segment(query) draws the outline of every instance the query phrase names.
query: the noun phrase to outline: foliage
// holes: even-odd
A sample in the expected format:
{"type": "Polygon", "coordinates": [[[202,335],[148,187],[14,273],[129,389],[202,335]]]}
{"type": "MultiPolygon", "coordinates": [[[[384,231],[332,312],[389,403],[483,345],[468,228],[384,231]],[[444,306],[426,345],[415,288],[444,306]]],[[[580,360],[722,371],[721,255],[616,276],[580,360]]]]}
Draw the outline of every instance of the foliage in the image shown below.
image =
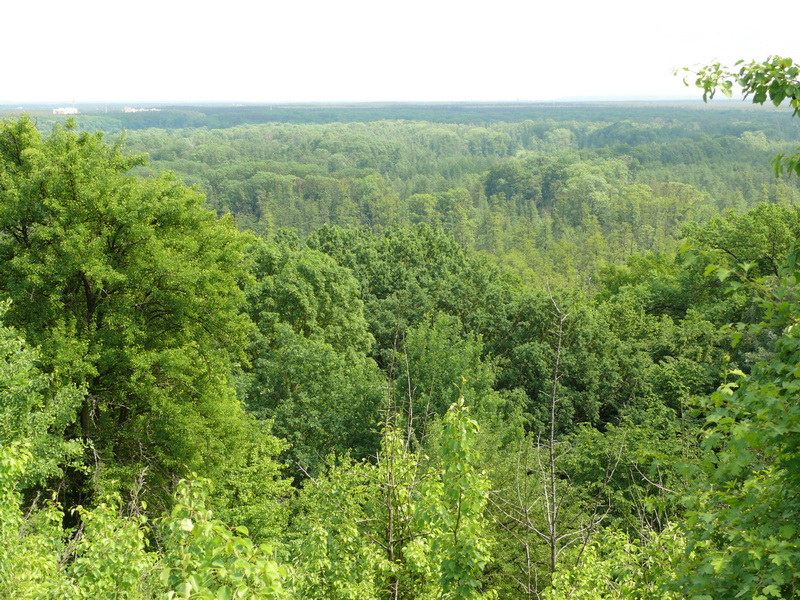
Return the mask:
{"type": "MultiPolygon", "coordinates": [[[[695,85],[704,90],[703,97],[704,101],[711,99],[719,88],[727,97],[731,97],[733,84],[740,85],[744,99],[752,95],[752,103],[763,104],[768,100],[778,107],[786,101],[793,110],[793,116],[800,116],[800,67],[792,59],[774,55],[761,62],[755,61],[746,62],[742,60],[737,61],[738,71],[732,71],[718,63],[699,68],[696,74],[695,85]]],[[[800,175],[800,150],[796,154],[788,156],[780,154],[773,159],[773,166],[777,176],[785,172],[800,175]]]]}
{"type": "Polygon", "coordinates": [[[235,598],[284,599],[283,584],[288,572],[273,560],[270,548],[253,544],[243,527],[232,529],[213,517],[207,508],[208,490],[205,484],[183,482],[178,486],[172,511],[160,519],[158,530],[150,527],[142,514],[122,515],[118,499],[109,497],[91,509],[77,507],[82,524],[65,543],[61,525],[65,513],[53,502],[23,514],[17,484],[31,455],[22,443],[0,447],[0,583],[0,592],[4,597],[37,600],[64,598],[114,598],[133,600],[184,598],[223,600],[235,598]],[[159,543],[156,550],[148,550],[148,541],[158,535],[159,543]]]}
{"type": "MultiPolygon", "coordinates": [[[[687,545],[693,560],[686,561],[681,583],[693,598],[709,598],[745,595],[755,598],[796,597],[798,588],[797,566],[800,560],[796,523],[800,514],[798,469],[800,421],[800,405],[797,400],[800,341],[797,328],[800,287],[799,249],[796,244],[779,272],[779,279],[768,286],[766,278],[756,278],[749,284],[760,290],[765,319],[750,329],[779,327],[782,331],[771,357],[756,364],[748,375],[736,370],[730,374],[733,378],[710,397],[706,405],[708,430],[704,446],[709,455],[701,468],[710,478],[708,487],[696,487],[688,498],[687,545]]],[[[743,323],[737,329],[747,329],[743,323]]]]}
{"type": "Polygon", "coordinates": [[[255,281],[248,291],[248,305],[254,320],[267,338],[274,335],[273,330],[279,322],[288,324],[297,335],[325,342],[338,352],[354,351],[363,353],[369,350],[373,342],[363,315],[363,304],[360,298],[358,283],[350,272],[324,253],[301,246],[294,248],[290,242],[257,242],[251,251],[255,264],[253,269],[255,281]]]}
{"type": "Polygon", "coordinates": [[[273,434],[270,422],[251,419],[250,435],[242,443],[242,460],[228,465],[222,473],[210,503],[221,521],[246,527],[253,542],[260,543],[277,539],[286,530],[290,503],[294,496],[291,479],[286,477],[286,466],[279,461],[279,457],[285,453],[289,443],[273,434]]]}
{"type": "MultiPolygon", "coordinates": [[[[55,385],[52,377],[41,372],[37,365],[39,353],[27,346],[14,329],[0,325],[0,443],[5,445],[24,442],[30,446],[31,460],[25,471],[27,482],[40,485],[45,479],[62,475],[62,466],[68,461],[79,457],[83,449],[75,440],[64,439],[64,433],[82,399],[79,389],[69,385],[60,388],[55,385]]],[[[10,302],[0,304],[0,322],[8,309],[10,302]]]]}
{"type": "Polygon", "coordinates": [[[448,410],[438,442],[440,463],[409,450],[409,435],[389,425],[385,428],[377,464],[344,460],[331,464],[325,475],[307,482],[300,500],[304,511],[300,520],[295,544],[296,592],[300,598],[352,599],[358,598],[425,599],[463,599],[492,597],[482,584],[482,574],[490,558],[483,517],[487,483],[477,468],[477,456],[474,448],[477,425],[467,414],[462,400],[448,410]]]}
{"type": "Polygon", "coordinates": [[[386,589],[386,577],[392,571],[387,563],[385,550],[382,546],[384,537],[376,538],[385,523],[385,511],[381,509],[380,481],[369,463],[344,460],[338,464],[330,464],[326,473],[307,483],[299,498],[301,513],[295,524],[295,536],[292,554],[295,562],[294,595],[300,599],[353,600],[379,598],[381,590],[386,589]]]}
{"type": "Polygon", "coordinates": [[[465,333],[470,330],[480,332],[485,323],[495,318],[496,308],[505,304],[512,293],[508,279],[489,263],[462,249],[453,238],[440,228],[420,225],[413,228],[396,227],[379,236],[367,231],[332,227],[321,228],[308,241],[309,246],[330,256],[341,265],[350,269],[360,284],[365,317],[376,342],[374,354],[379,364],[385,368],[393,363],[392,358],[407,330],[423,323],[428,316],[441,312],[458,318],[465,333]]]}
{"type": "Polygon", "coordinates": [[[577,294],[566,294],[557,301],[569,309],[571,315],[560,338],[553,329],[553,305],[548,292],[540,291],[523,295],[507,307],[505,314],[497,312],[504,318],[484,338],[488,350],[494,356],[498,366],[498,387],[509,390],[522,389],[528,397],[525,411],[530,417],[530,429],[541,432],[550,422],[550,396],[559,338],[562,342],[561,355],[562,374],[559,378],[560,396],[556,427],[558,431],[568,431],[578,423],[596,424],[612,419],[638,392],[626,375],[634,358],[614,333],[614,322],[577,294]]]}
{"type": "MultiPolygon", "coordinates": [[[[132,123],[232,125],[289,114],[299,122],[253,124],[225,129],[139,130],[113,146],[68,122],[42,137],[27,118],[0,125],[0,296],[8,300],[0,342],[0,596],[25,598],[197,598],[260,597],[392,599],[731,596],[742,589],[755,595],[794,595],[795,456],[793,411],[795,279],[781,265],[798,235],[798,179],[774,180],[763,162],[796,140],[795,120],[740,108],[698,111],[678,107],[419,107],[295,108],[222,107],[131,116],[132,123]],[[690,410],[719,384],[724,367],[746,373],[738,388],[690,410]],[[687,512],[685,565],[675,566],[685,539],[674,529],[687,512]],[[684,578],[670,591],[661,586],[679,568],[684,578]],[[158,170],[174,168],[194,190],[158,170]],[[739,320],[731,340],[718,327],[739,320]],[[695,250],[678,254],[681,238],[687,238],[695,250]],[[707,446],[696,446],[706,416],[707,446]],[[425,114],[428,122],[396,119],[425,114]],[[152,166],[134,153],[150,151],[152,166]]],[[[787,86],[791,69],[781,60],[771,67],[787,86]]],[[[765,98],[780,99],[772,78],[765,98]]]]}
{"type": "Polygon", "coordinates": [[[79,506],[74,510],[80,514],[81,527],[68,546],[66,555],[61,561],[68,560],[66,574],[76,587],[69,597],[89,600],[102,597],[124,600],[146,597],[153,586],[157,556],[147,549],[146,517],[136,514],[121,518],[119,511],[119,498],[110,497],[103,500],[90,510],[79,506]]]}
{"type": "Polygon", "coordinates": [[[463,398],[452,405],[444,419],[440,451],[442,466],[441,478],[442,496],[438,514],[441,531],[432,549],[441,554],[441,584],[445,597],[454,600],[467,600],[487,597],[481,587],[481,575],[491,557],[490,548],[487,542],[483,514],[486,502],[487,482],[477,466],[478,456],[474,449],[478,425],[468,414],[463,398]]]}
{"type": "MultiPolygon", "coordinates": [[[[14,300],[5,318],[40,352],[40,367],[57,388],[74,386],[86,394],[72,416],[59,415],[67,438],[82,438],[92,450],[87,457],[94,468],[94,482],[103,487],[118,479],[124,489],[146,468],[148,478],[157,488],[191,467],[211,475],[218,467],[241,459],[238,442],[247,434],[246,420],[233,391],[232,378],[250,324],[241,312],[244,250],[247,238],[203,208],[202,197],[167,174],[143,180],[125,173],[143,159],[123,156],[119,146],[106,146],[100,134],[76,133],[71,126],[56,129],[44,140],[28,118],[0,124],[0,258],[4,265],[0,278],[0,292],[14,300]]],[[[72,499],[91,492],[91,482],[73,470],[67,490],[72,499]]]]}
{"type": "Polygon", "coordinates": [[[410,329],[403,341],[402,354],[399,350],[393,359],[393,369],[395,373],[395,401],[397,408],[405,413],[408,425],[421,439],[428,424],[445,415],[448,409],[462,397],[484,421],[504,415],[507,402],[493,389],[496,377],[494,366],[483,358],[483,346],[481,338],[470,332],[462,338],[463,327],[457,318],[440,313],[410,329]]]}
{"type": "MultiPolygon", "coordinates": [[[[443,229],[463,247],[488,253],[507,267],[534,282],[573,286],[576,276],[589,291],[596,270],[639,252],[673,249],[683,223],[707,219],[725,208],[747,209],[759,201],[786,202],[798,197],[796,181],[775,181],[763,166],[766,157],[786,150],[787,140],[796,140],[796,131],[782,123],[779,115],[727,109],[700,112],[684,106],[630,107],[594,106],[508,108],[530,116],[503,123],[466,121],[464,125],[390,120],[366,123],[262,123],[227,129],[166,129],[127,133],[127,144],[136,150],[150,152],[155,168],[142,170],[172,169],[207,194],[208,207],[233,214],[239,226],[271,236],[282,227],[294,228],[303,238],[328,225],[347,227],[360,226],[382,235],[394,228],[423,224],[443,229]]],[[[472,112],[464,108],[449,115],[455,121],[472,112]]],[[[367,106],[353,109],[369,115],[367,106]]]]}
{"type": "Polygon", "coordinates": [[[170,590],[163,599],[192,598],[212,600],[228,600],[233,598],[275,600],[285,597],[282,583],[288,572],[272,559],[272,551],[267,545],[256,546],[249,537],[247,529],[240,526],[233,530],[215,518],[207,507],[208,489],[203,482],[184,482],[177,487],[174,506],[169,516],[162,520],[164,550],[163,567],[160,576],[162,584],[170,590]]]}
{"type": "Polygon", "coordinates": [[[675,527],[670,527],[659,533],[655,533],[645,539],[630,539],[622,530],[602,529],[587,546],[574,552],[580,552],[580,561],[575,561],[575,566],[562,570],[555,575],[552,587],[542,595],[547,600],[676,600],[684,596],[663,589],[664,583],[674,577],[674,571],[682,558],[683,540],[681,534],[675,527]]]}
{"type": "Polygon", "coordinates": [[[60,571],[60,558],[65,549],[61,533],[60,523],[62,514],[53,504],[27,518],[21,509],[21,495],[18,490],[18,482],[32,456],[25,444],[18,441],[0,446],[0,593],[3,597],[29,599],[64,597],[71,592],[69,583],[60,571]]]}
{"type": "MultiPolygon", "coordinates": [[[[608,425],[604,432],[588,427],[582,427],[570,441],[570,453],[565,456],[562,467],[569,475],[570,481],[583,497],[599,499],[605,506],[604,526],[626,531],[629,536],[645,539],[653,533],[662,531],[683,515],[682,499],[690,484],[682,475],[679,465],[697,462],[699,426],[688,417],[676,418],[672,409],[659,404],[647,408],[640,406],[622,419],[618,425],[608,425]]],[[[700,485],[699,477],[693,484],[700,485]]]]}
{"type": "Polygon", "coordinates": [[[145,517],[141,516],[120,517],[116,498],[109,498],[90,510],[78,507],[84,523],[68,541],[62,529],[63,510],[51,501],[40,507],[33,507],[25,514],[22,510],[22,498],[18,491],[19,482],[31,457],[29,450],[20,442],[0,447],[0,575],[0,592],[5,597],[32,599],[79,598],[92,599],[102,597],[136,600],[150,598],[155,589],[153,577],[157,556],[146,549],[145,517]]]}
{"type": "Polygon", "coordinates": [[[729,212],[702,225],[696,224],[686,227],[686,233],[694,249],[714,252],[714,263],[734,268],[744,264],[750,265],[747,271],[750,277],[778,276],[780,268],[792,245],[800,236],[800,208],[783,206],[772,204],[762,204],[745,213],[729,212]]]}
{"type": "Polygon", "coordinates": [[[248,410],[259,418],[273,421],[273,431],[291,444],[288,454],[294,472],[317,473],[325,456],[334,451],[343,453],[349,450],[358,458],[372,454],[378,447],[378,407],[384,396],[385,383],[374,362],[365,355],[373,343],[364,315],[364,308],[358,293],[358,284],[349,271],[321,252],[304,247],[293,248],[290,243],[263,243],[255,244],[253,251],[255,280],[248,290],[249,311],[258,329],[250,346],[251,363],[240,383],[248,410]]]}
{"type": "Polygon", "coordinates": [[[258,348],[259,355],[254,361],[247,406],[257,418],[274,421],[273,431],[291,444],[287,457],[295,474],[301,468],[316,474],[329,452],[351,450],[359,458],[372,454],[378,445],[377,425],[379,420],[378,408],[385,395],[385,383],[373,360],[353,353],[338,353],[322,340],[305,339],[293,333],[287,326],[277,326],[271,343],[258,348]]]}

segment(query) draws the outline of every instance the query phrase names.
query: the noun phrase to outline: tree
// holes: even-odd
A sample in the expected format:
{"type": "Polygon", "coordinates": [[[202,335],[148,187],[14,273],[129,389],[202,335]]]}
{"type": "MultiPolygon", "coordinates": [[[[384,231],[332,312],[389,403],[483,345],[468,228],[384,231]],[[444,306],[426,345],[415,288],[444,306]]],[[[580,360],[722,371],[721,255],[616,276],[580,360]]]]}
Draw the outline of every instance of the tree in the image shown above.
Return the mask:
{"type": "Polygon", "coordinates": [[[474,600],[494,597],[491,590],[486,589],[483,571],[491,557],[484,516],[488,483],[478,467],[480,457],[475,447],[479,428],[460,398],[440,421],[435,434],[437,457],[433,459],[410,449],[409,434],[396,428],[394,418],[386,425],[376,463],[338,458],[321,477],[307,481],[300,497],[301,512],[295,523],[298,530],[295,558],[297,570],[296,597],[335,600],[376,599],[397,600],[474,600]]]}
{"type": "Polygon", "coordinates": [[[374,361],[365,355],[374,341],[368,331],[358,286],[350,271],[323,253],[302,246],[295,248],[287,241],[283,243],[259,242],[252,248],[255,280],[248,288],[248,309],[258,329],[250,347],[251,365],[241,383],[248,409],[259,418],[274,421],[274,431],[292,444],[289,453],[292,469],[298,466],[315,475],[328,454],[333,451],[343,453],[349,450],[358,458],[373,454],[379,446],[377,409],[385,394],[385,382],[374,361]]]}
{"type": "Polygon", "coordinates": [[[115,495],[103,498],[94,508],[76,507],[83,524],[67,540],[61,527],[66,514],[59,505],[49,502],[23,511],[18,485],[31,456],[25,443],[0,444],[0,593],[4,598],[35,599],[53,598],[143,600],[182,598],[206,598],[221,599],[244,598],[275,600],[288,597],[282,588],[288,572],[273,559],[274,550],[271,546],[254,544],[244,527],[231,528],[213,516],[208,507],[208,482],[180,482],[173,497],[174,507],[158,520],[159,527],[152,527],[143,514],[123,515],[119,497],[115,495]],[[147,547],[152,539],[159,540],[154,550],[147,547]]]}
{"type": "MultiPolygon", "coordinates": [[[[735,346],[746,332],[779,331],[773,351],[753,366],[749,373],[731,368],[728,381],[706,401],[706,461],[694,469],[708,476],[708,484],[696,486],[686,500],[689,510],[686,528],[687,547],[677,586],[692,598],[746,597],[759,598],[797,598],[800,588],[800,548],[797,523],[800,516],[800,372],[797,367],[800,361],[800,245],[793,243],[784,262],[778,260],[791,236],[770,235],[762,255],[742,257],[739,249],[722,246],[725,263],[708,266],[707,274],[713,273],[733,291],[746,290],[759,298],[763,319],[756,323],[738,323],[732,337],[735,346]]],[[[718,63],[698,69],[695,84],[703,89],[705,101],[719,89],[729,97],[734,83],[742,87],[744,98],[752,94],[753,102],[761,105],[769,98],[777,107],[787,100],[796,117],[800,112],[800,68],[791,59],[773,56],[762,62],[739,63],[739,72],[732,72],[718,63]]],[[[800,175],[800,151],[791,157],[780,155],[773,160],[776,176],[786,171],[800,175]]],[[[748,235],[753,236],[753,227],[748,227],[748,235]]]]}
{"type": "Polygon", "coordinates": [[[142,156],[124,156],[119,144],[108,146],[99,133],[77,133],[71,123],[43,138],[28,117],[0,123],[0,294],[14,300],[5,318],[40,352],[40,369],[58,386],[72,385],[82,390],[83,398],[64,430],[66,438],[83,440],[93,476],[90,480],[75,470],[67,487],[73,503],[103,481],[118,480],[125,488],[145,469],[149,483],[160,485],[190,471],[216,477],[242,458],[240,441],[254,432],[234,393],[233,378],[251,324],[242,312],[246,236],[237,232],[229,220],[219,220],[202,206],[203,197],[168,174],[141,179],[126,172],[143,162],[142,156]]]}
{"type": "Polygon", "coordinates": [[[800,589],[800,547],[797,524],[800,517],[800,372],[800,267],[800,246],[795,244],[777,278],[748,278],[746,269],[739,269],[731,287],[749,286],[759,293],[765,319],[754,325],[739,324],[734,330],[777,328],[782,332],[770,357],[757,363],[748,375],[736,369],[729,374],[731,379],[705,403],[707,430],[704,446],[707,452],[706,461],[698,468],[708,476],[708,485],[694,487],[688,499],[687,550],[689,560],[685,561],[680,583],[698,598],[742,597],[763,598],[796,598],[800,589]]]}
{"type": "MultiPolygon", "coordinates": [[[[517,589],[527,598],[539,597],[543,589],[550,584],[554,575],[563,565],[563,553],[574,545],[582,545],[607,514],[608,510],[602,499],[591,506],[590,496],[572,485],[569,472],[564,469],[570,450],[570,444],[558,435],[560,414],[564,403],[561,381],[564,375],[566,324],[570,317],[551,295],[551,311],[550,320],[554,342],[549,388],[540,395],[546,396],[546,406],[543,406],[541,427],[535,436],[531,434],[520,438],[515,466],[506,465],[506,473],[501,473],[495,484],[502,482],[491,498],[495,513],[494,517],[505,544],[515,548],[515,554],[500,567],[515,581],[517,589]]],[[[609,465],[608,471],[613,472],[615,466],[609,465]]]]}
{"type": "Polygon", "coordinates": [[[363,230],[326,227],[319,230],[308,240],[308,245],[327,254],[341,265],[349,268],[360,284],[365,316],[376,342],[373,354],[384,369],[391,363],[392,356],[406,330],[423,322],[428,314],[443,312],[459,318],[465,331],[481,331],[487,322],[497,319],[498,308],[506,303],[512,292],[508,280],[492,265],[464,251],[451,236],[442,230],[422,224],[412,229],[396,227],[379,236],[363,230]]]}
{"type": "Polygon", "coordinates": [[[509,406],[493,388],[495,378],[494,365],[482,359],[483,345],[481,339],[471,332],[466,335],[461,334],[462,326],[457,318],[440,313],[431,316],[429,320],[409,329],[402,343],[403,347],[394,357],[391,368],[395,377],[394,386],[397,410],[404,413],[408,426],[420,440],[424,437],[426,426],[446,414],[448,408],[462,395],[472,408],[477,419],[499,418],[509,406]]]}
{"type": "Polygon", "coordinates": [[[631,539],[622,531],[610,529],[603,530],[585,547],[576,549],[572,552],[580,558],[573,561],[573,566],[560,571],[555,575],[552,587],[541,596],[547,600],[644,600],[677,600],[683,596],[676,592],[663,590],[663,582],[673,576],[676,568],[682,557],[683,538],[673,526],[662,532],[655,533],[645,539],[631,539]]]}

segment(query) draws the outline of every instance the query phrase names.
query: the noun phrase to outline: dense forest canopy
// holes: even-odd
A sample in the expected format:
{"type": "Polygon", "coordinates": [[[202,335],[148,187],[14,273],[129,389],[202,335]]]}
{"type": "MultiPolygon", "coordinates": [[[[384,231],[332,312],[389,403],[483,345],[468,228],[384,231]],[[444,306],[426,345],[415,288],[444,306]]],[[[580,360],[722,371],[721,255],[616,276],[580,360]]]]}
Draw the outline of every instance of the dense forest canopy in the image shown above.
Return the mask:
{"type": "MultiPolygon", "coordinates": [[[[798,309],[800,217],[798,179],[773,173],[794,170],[800,131],[792,113],[669,105],[456,105],[186,107],[126,115],[90,115],[59,123],[21,115],[0,124],[0,554],[0,596],[19,598],[282,598],[375,599],[570,598],[797,598],[798,542],[798,309]]],[[[797,100],[795,63],[776,57],[729,72],[716,65],[697,76],[705,91],[741,84],[757,103],[797,100]]]]}

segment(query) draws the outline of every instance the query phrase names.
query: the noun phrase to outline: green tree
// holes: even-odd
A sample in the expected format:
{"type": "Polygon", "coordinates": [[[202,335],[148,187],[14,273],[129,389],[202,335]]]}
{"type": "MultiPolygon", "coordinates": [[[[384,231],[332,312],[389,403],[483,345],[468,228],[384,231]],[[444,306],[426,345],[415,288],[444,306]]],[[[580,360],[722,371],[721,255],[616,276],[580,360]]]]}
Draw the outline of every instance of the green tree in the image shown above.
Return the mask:
{"type": "Polygon", "coordinates": [[[737,326],[736,330],[778,328],[782,331],[771,356],[757,363],[748,374],[733,370],[728,382],[705,402],[707,433],[704,443],[708,458],[698,468],[709,477],[708,484],[694,488],[688,499],[689,513],[686,535],[690,560],[684,561],[680,585],[696,598],[742,597],[763,598],[797,598],[800,587],[800,548],[797,523],[800,518],[800,374],[800,328],[800,247],[795,245],[777,277],[748,279],[746,268],[738,270],[739,280],[732,280],[732,287],[749,286],[759,291],[765,318],[758,324],[737,326]]]}
{"type": "MultiPolygon", "coordinates": [[[[65,449],[60,429],[64,423],[57,418],[59,411],[68,413],[48,391],[49,378],[39,372],[34,362],[37,353],[25,347],[11,329],[3,327],[0,331],[0,348],[4,350],[0,365],[0,537],[0,597],[38,599],[67,597],[81,599],[108,597],[131,600],[149,597],[148,589],[156,557],[145,550],[144,516],[119,517],[117,498],[103,498],[94,509],[76,508],[83,526],[68,537],[62,527],[66,514],[56,503],[45,498],[26,508],[20,490],[58,471],[64,459],[82,448],[65,449]]],[[[66,404],[66,408],[74,408],[75,402],[66,404]]],[[[82,396],[73,394],[79,402],[82,396]]]]}
{"type": "Polygon", "coordinates": [[[359,458],[374,453],[380,443],[377,431],[378,409],[385,395],[385,381],[373,360],[366,355],[374,341],[367,328],[358,285],[351,272],[323,253],[287,241],[282,243],[258,242],[253,249],[255,282],[248,288],[249,311],[258,328],[250,346],[251,366],[240,381],[249,410],[262,420],[274,420],[274,431],[291,444],[288,454],[291,467],[298,476],[302,470],[316,474],[328,453],[352,451],[359,458]]]}
{"type": "Polygon", "coordinates": [[[493,389],[495,375],[493,366],[482,358],[483,346],[479,336],[470,333],[463,337],[461,332],[463,327],[457,318],[442,314],[438,314],[410,329],[394,359],[396,409],[405,415],[409,427],[420,437],[424,433],[426,425],[444,416],[449,408],[463,395],[478,417],[498,417],[502,413],[503,401],[493,389]]]}
{"type": "Polygon", "coordinates": [[[298,521],[295,559],[297,563],[297,590],[301,598],[351,599],[432,600],[437,597],[438,585],[436,557],[432,550],[432,538],[439,530],[437,524],[425,521],[424,513],[437,495],[438,485],[429,485],[434,476],[428,472],[424,457],[409,450],[405,433],[390,425],[385,427],[376,464],[345,459],[333,460],[323,475],[306,483],[300,498],[303,511],[298,521]]]}
{"type": "MultiPolygon", "coordinates": [[[[0,123],[0,262],[0,293],[14,299],[6,318],[34,346],[39,346],[41,368],[56,385],[73,385],[86,393],[65,432],[67,438],[85,440],[93,473],[84,485],[117,479],[124,488],[145,468],[147,481],[157,487],[190,470],[216,477],[229,464],[243,460],[240,441],[253,433],[234,391],[232,376],[243,356],[249,321],[242,311],[246,237],[237,232],[230,221],[221,221],[202,207],[203,197],[166,174],[141,180],[126,173],[144,159],[123,155],[120,145],[108,146],[100,134],[77,133],[70,124],[43,138],[28,117],[0,123]]],[[[80,470],[65,488],[69,494],[80,495],[80,470]]]]}
{"type": "Polygon", "coordinates": [[[232,528],[214,517],[209,508],[208,482],[180,482],[173,497],[174,507],[158,521],[159,527],[151,527],[136,505],[133,514],[124,514],[118,496],[103,498],[94,508],[77,507],[83,525],[66,537],[61,525],[66,515],[59,505],[52,502],[23,511],[18,485],[32,456],[25,444],[16,442],[0,446],[0,593],[3,597],[27,600],[115,598],[121,600],[145,600],[181,598],[228,600],[235,598],[260,598],[266,600],[285,598],[283,586],[288,571],[273,560],[273,547],[254,544],[244,527],[232,528]],[[158,539],[155,551],[149,548],[148,540],[158,539]]]}
{"type": "Polygon", "coordinates": [[[484,570],[490,559],[490,550],[483,517],[488,483],[478,467],[479,457],[475,446],[479,428],[460,399],[448,411],[434,436],[437,459],[412,451],[408,433],[396,428],[394,419],[385,427],[376,463],[332,458],[326,473],[306,483],[300,498],[301,512],[296,522],[296,591],[299,598],[409,600],[466,600],[494,597],[484,586],[484,570]]]}
{"type": "Polygon", "coordinates": [[[480,457],[475,448],[476,437],[479,431],[478,423],[471,417],[462,397],[450,407],[444,419],[440,449],[441,467],[441,499],[438,509],[437,521],[441,524],[441,531],[434,544],[434,550],[441,555],[440,580],[444,597],[450,600],[468,600],[491,597],[481,584],[483,572],[491,557],[484,511],[487,499],[488,482],[478,466],[480,457]]]}
{"type": "Polygon", "coordinates": [[[376,342],[373,354],[382,367],[387,368],[407,329],[423,322],[427,315],[442,312],[459,318],[465,332],[470,331],[481,332],[488,322],[502,319],[500,311],[513,293],[511,283],[497,268],[461,248],[453,238],[442,230],[422,224],[414,228],[392,228],[381,236],[362,230],[328,227],[318,230],[308,241],[308,245],[327,254],[341,265],[349,268],[360,285],[360,297],[364,303],[364,315],[376,342]]]}
{"type": "Polygon", "coordinates": [[[62,511],[50,503],[45,509],[29,513],[27,517],[22,509],[22,497],[19,490],[19,484],[26,468],[33,458],[27,444],[17,441],[0,445],[0,595],[7,598],[33,599],[71,596],[73,591],[60,569],[60,559],[65,549],[61,527],[62,511]]]}
{"type": "Polygon", "coordinates": [[[251,539],[246,528],[240,526],[232,528],[215,518],[209,507],[209,482],[184,480],[179,483],[174,496],[174,507],[160,521],[163,547],[161,582],[169,591],[162,596],[166,600],[177,598],[193,598],[213,600],[230,600],[236,598],[259,600],[277,600],[288,597],[283,586],[288,571],[273,559],[274,548],[265,544],[257,545],[251,539]]]}

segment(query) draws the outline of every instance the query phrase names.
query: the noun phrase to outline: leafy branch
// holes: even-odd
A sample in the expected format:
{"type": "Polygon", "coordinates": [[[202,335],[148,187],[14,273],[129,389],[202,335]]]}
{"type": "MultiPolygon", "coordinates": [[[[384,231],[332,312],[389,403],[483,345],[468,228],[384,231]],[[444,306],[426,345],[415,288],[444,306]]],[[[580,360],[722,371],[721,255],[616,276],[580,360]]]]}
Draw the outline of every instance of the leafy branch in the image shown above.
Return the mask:
{"type": "MultiPolygon", "coordinates": [[[[800,66],[790,58],[774,55],[761,62],[738,60],[732,70],[718,62],[704,66],[700,66],[693,70],[689,67],[681,70],[689,74],[684,77],[684,85],[691,86],[690,80],[694,75],[694,85],[703,90],[704,103],[713,98],[718,90],[728,98],[732,98],[734,85],[741,88],[743,99],[751,97],[754,104],[763,104],[768,100],[777,107],[786,102],[793,110],[792,116],[800,116],[800,66]]],[[[791,157],[779,153],[771,162],[777,177],[785,173],[800,175],[800,147],[791,157]]]]}

